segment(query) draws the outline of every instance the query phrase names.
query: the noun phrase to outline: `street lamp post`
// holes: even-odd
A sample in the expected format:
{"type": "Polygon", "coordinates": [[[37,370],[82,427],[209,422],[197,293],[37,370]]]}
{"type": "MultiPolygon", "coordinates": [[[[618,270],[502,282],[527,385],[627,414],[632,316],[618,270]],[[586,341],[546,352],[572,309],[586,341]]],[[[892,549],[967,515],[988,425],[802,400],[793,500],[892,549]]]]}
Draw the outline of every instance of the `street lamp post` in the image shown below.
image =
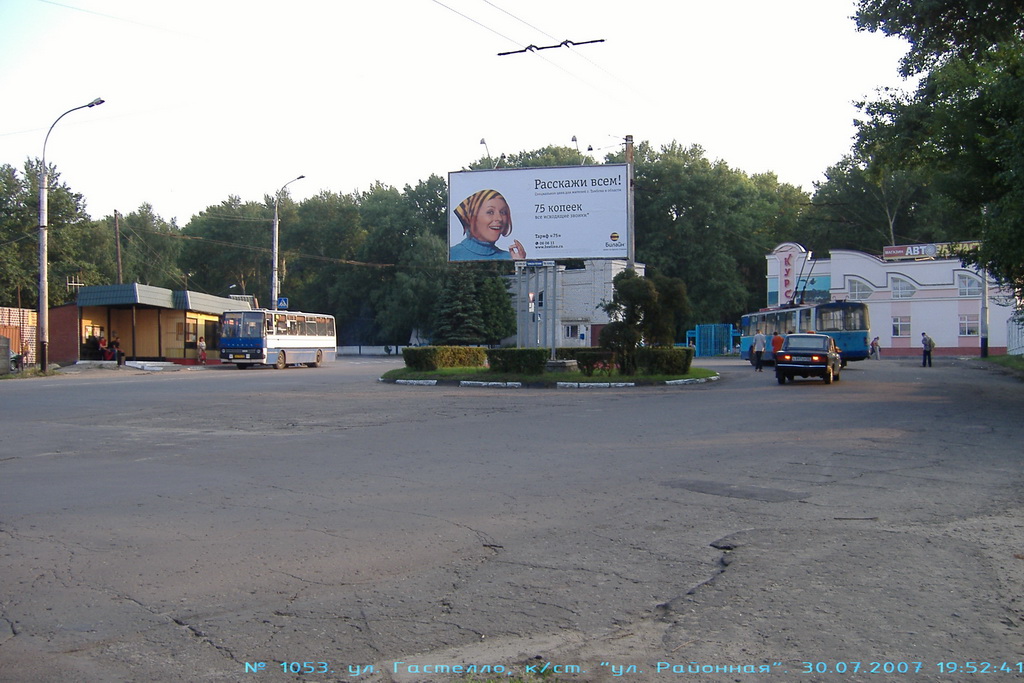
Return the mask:
{"type": "Polygon", "coordinates": [[[65,112],[56,119],[50,127],[44,140],[39,187],[40,198],[39,206],[39,281],[37,335],[38,353],[41,370],[45,372],[48,366],[47,348],[48,348],[48,236],[47,228],[48,224],[48,171],[46,161],[46,147],[50,133],[59,121],[65,116],[71,112],[104,104],[104,99],[97,98],[89,103],[73,108],[65,112]]]}
{"type": "Polygon", "coordinates": [[[284,184],[275,196],[274,205],[273,235],[272,242],[272,266],[271,289],[271,302],[272,310],[278,310],[277,304],[279,291],[278,266],[279,258],[279,203],[280,197],[288,185],[298,180],[305,178],[303,174],[284,184]]]}

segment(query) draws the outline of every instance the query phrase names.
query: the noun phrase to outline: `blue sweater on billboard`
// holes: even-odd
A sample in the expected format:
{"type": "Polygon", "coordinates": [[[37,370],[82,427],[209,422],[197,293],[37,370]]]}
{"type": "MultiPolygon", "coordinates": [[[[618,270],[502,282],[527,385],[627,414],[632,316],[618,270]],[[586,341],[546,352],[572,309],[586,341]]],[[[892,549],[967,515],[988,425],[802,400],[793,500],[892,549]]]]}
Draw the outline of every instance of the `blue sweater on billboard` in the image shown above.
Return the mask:
{"type": "Polygon", "coordinates": [[[451,247],[450,254],[450,259],[454,261],[465,260],[490,260],[511,259],[510,251],[497,247],[495,243],[478,240],[468,235],[463,241],[451,247]]]}

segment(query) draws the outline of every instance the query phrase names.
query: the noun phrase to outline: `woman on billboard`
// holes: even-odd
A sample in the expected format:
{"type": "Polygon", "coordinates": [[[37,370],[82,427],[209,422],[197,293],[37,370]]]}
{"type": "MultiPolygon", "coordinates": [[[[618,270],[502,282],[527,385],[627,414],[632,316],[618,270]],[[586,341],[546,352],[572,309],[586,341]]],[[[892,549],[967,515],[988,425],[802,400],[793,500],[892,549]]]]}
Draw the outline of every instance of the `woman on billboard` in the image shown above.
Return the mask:
{"type": "Polygon", "coordinates": [[[459,243],[452,246],[450,252],[450,260],[524,259],[526,257],[523,245],[516,239],[506,251],[495,244],[500,237],[506,237],[512,233],[511,213],[508,203],[500,193],[492,189],[485,189],[477,192],[463,200],[454,210],[463,227],[465,238],[459,243]]]}

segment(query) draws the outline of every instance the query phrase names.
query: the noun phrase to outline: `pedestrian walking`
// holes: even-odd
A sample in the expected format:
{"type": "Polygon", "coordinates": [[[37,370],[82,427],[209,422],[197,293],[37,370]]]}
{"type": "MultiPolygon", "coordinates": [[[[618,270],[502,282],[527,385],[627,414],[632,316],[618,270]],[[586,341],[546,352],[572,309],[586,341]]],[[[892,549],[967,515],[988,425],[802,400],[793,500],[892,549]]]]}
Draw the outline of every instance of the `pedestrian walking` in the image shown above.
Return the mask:
{"type": "Polygon", "coordinates": [[[759,328],[753,338],[752,351],[754,355],[755,371],[759,372],[763,371],[763,357],[766,347],[767,341],[766,337],[759,328]]]}

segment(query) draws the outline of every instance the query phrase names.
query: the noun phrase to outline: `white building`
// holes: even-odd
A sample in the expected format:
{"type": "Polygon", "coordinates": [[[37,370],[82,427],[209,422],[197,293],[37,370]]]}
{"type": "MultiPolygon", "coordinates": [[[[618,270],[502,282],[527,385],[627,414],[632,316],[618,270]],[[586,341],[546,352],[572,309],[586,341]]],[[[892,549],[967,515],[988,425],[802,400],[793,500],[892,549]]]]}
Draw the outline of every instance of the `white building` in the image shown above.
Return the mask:
{"type": "MultiPolygon", "coordinates": [[[[619,273],[627,269],[627,262],[622,259],[589,259],[584,261],[584,269],[567,269],[563,266],[557,266],[557,276],[545,277],[542,273],[531,275],[528,280],[518,280],[527,277],[526,273],[510,276],[510,288],[513,306],[516,311],[522,346],[549,346],[553,339],[556,347],[583,347],[598,346],[601,329],[611,321],[598,306],[613,297],[613,279],[619,273]],[[544,314],[552,304],[557,307],[552,330],[547,330],[544,314]],[[554,293],[548,289],[558,289],[554,293]]],[[[636,273],[643,277],[646,268],[643,264],[635,264],[636,273]]]]}
{"type": "Polygon", "coordinates": [[[978,269],[963,266],[958,258],[943,258],[943,245],[917,245],[886,249],[887,259],[852,250],[832,250],[827,259],[816,259],[800,244],[783,242],[767,256],[768,307],[774,307],[792,300],[810,302],[845,300],[863,301],[868,305],[871,324],[871,336],[879,337],[883,355],[905,356],[921,352],[921,333],[927,333],[936,342],[935,355],[980,356],[986,314],[988,321],[988,348],[993,355],[1007,353],[1009,323],[1014,311],[1015,301],[1011,290],[999,287],[990,277],[986,284],[978,269]],[[982,306],[987,284],[988,306],[982,306]]]}

